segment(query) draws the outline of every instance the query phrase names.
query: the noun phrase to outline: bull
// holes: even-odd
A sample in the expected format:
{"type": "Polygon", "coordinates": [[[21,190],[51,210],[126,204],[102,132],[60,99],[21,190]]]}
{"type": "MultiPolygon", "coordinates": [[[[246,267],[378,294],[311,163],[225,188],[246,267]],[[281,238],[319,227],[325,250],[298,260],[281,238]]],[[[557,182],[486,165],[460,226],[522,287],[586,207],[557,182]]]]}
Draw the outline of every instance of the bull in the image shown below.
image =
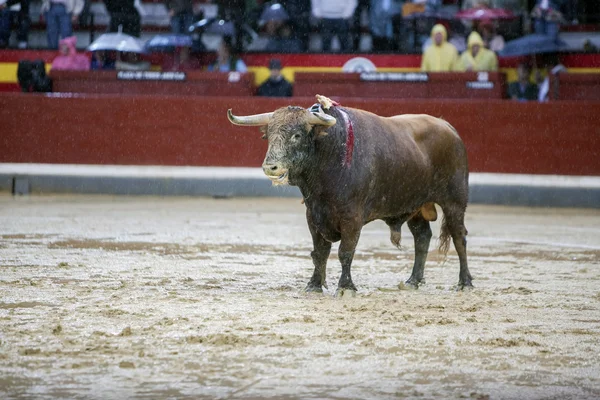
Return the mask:
{"type": "Polygon", "coordinates": [[[468,198],[468,166],[466,149],[456,130],[445,120],[426,115],[401,115],[382,117],[363,110],[344,107],[326,97],[317,95],[317,103],[309,109],[293,106],[284,107],[268,113],[246,116],[236,116],[228,109],[228,119],[232,124],[246,126],[262,126],[263,138],[268,140],[268,149],[262,167],[265,174],[274,184],[287,184],[300,187],[306,209],[306,217],[313,243],[312,257],[314,272],[305,290],[311,292],[322,292],[326,282],[326,264],[333,243],[340,241],[338,256],[342,269],[336,295],[355,294],[356,288],[351,277],[351,266],[362,228],[366,224],[377,219],[382,220],[390,227],[390,241],[399,248],[401,227],[406,222],[414,238],[415,256],[412,272],[405,285],[415,289],[424,282],[424,268],[432,235],[430,222],[437,219],[436,203],[443,210],[439,250],[446,255],[451,238],[458,255],[460,267],[458,289],[472,287],[472,278],[467,265],[466,234],[464,219],[468,198]]]}

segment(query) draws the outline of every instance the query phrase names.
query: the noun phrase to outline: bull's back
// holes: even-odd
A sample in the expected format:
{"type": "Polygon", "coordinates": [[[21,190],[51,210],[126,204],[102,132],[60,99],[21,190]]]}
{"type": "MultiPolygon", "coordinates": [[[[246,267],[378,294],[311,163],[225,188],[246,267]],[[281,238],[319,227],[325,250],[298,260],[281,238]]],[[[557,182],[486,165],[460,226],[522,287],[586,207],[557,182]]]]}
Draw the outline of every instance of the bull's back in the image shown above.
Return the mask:
{"type": "Polygon", "coordinates": [[[388,118],[393,128],[390,130],[399,136],[398,144],[402,145],[407,143],[407,136],[412,138],[412,142],[427,159],[432,168],[442,168],[449,172],[456,169],[467,169],[467,164],[466,153],[464,145],[456,130],[445,120],[424,114],[406,114],[388,118]]]}
{"type": "Polygon", "coordinates": [[[369,150],[373,157],[371,161],[375,191],[397,199],[411,207],[422,201],[436,201],[438,197],[442,196],[448,181],[457,177],[466,183],[468,178],[466,152],[462,141],[453,127],[447,121],[427,115],[417,115],[409,114],[390,117],[377,117],[371,114],[367,119],[372,126],[364,132],[364,141],[374,143],[376,147],[369,150]]]}

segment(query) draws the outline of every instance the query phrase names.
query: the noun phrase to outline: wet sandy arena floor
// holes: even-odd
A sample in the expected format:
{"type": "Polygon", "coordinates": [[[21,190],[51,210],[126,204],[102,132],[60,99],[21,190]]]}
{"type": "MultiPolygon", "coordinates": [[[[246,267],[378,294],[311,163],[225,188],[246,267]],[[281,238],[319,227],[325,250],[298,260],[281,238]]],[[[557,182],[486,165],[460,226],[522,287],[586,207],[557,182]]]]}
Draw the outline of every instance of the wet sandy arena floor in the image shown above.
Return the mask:
{"type": "Polygon", "coordinates": [[[327,277],[329,289],[324,295],[308,295],[301,292],[312,273],[310,236],[304,221],[304,208],[297,199],[240,199],[88,197],[78,196],[14,198],[0,195],[0,398],[81,398],[104,399],[157,398],[365,398],[583,399],[600,398],[600,211],[470,206],[467,215],[471,271],[476,289],[458,293],[451,289],[458,279],[458,261],[453,250],[445,262],[433,251],[426,266],[427,283],[417,291],[399,291],[396,285],[409,277],[413,254],[412,236],[405,230],[401,252],[390,245],[388,227],[378,221],[364,228],[354,264],[353,278],[360,291],[356,298],[333,298],[341,269],[332,251],[327,277]]]}

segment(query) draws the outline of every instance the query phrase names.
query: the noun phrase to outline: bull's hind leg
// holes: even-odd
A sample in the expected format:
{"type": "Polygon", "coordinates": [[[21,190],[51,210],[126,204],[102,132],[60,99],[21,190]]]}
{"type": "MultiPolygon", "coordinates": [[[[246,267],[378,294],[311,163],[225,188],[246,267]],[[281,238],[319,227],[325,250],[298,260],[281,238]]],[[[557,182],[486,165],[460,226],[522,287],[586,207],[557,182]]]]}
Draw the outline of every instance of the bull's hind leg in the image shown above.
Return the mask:
{"type": "Polygon", "coordinates": [[[467,242],[466,238],[467,234],[467,230],[464,224],[465,207],[456,206],[443,209],[445,216],[444,224],[442,228],[442,236],[445,234],[450,234],[452,238],[454,246],[458,254],[460,265],[458,288],[460,290],[466,288],[472,287],[472,278],[468,268],[467,259],[467,242]]]}
{"type": "Polygon", "coordinates": [[[326,265],[331,249],[332,244],[324,239],[322,235],[317,232],[310,219],[307,217],[309,229],[313,240],[313,250],[311,253],[312,260],[315,268],[313,275],[305,289],[306,292],[315,292],[322,293],[323,291],[322,287],[325,286],[327,289],[326,278],[326,265]]]}
{"type": "Polygon", "coordinates": [[[429,221],[424,218],[420,212],[408,221],[408,226],[414,238],[415,252],[415,258],[412,273],[410,277],[406,282],[407,285],[416,289],[420,283],[424,283],[424,266],[427,258],[430,241],[432,236],[432,232],[430,226],[429,221]]]}

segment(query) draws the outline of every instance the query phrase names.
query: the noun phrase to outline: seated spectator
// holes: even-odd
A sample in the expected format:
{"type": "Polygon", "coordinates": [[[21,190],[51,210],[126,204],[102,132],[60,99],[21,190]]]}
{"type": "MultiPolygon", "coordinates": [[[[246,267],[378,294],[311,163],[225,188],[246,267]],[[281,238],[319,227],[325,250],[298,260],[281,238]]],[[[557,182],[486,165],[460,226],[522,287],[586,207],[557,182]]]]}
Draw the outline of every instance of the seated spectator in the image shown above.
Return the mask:
{"type": "Polygon", "coordinates": [[[116,70],[131,71],[145,71],[150,70],[151,64],[147,61],[142,60],[139,53],[131,52],[119,52],[117,55],[117,59],[115,65],[116,70]]]}
{"type": "Polygon", "coordinates": [[[43,0],[41,10],[46,19],[47,29],[48,48],[57,50],[58,46],[59,37],[63,39],[72,36],[72,22],[77,20],[84,6],[84,0],[43,0]]]}
{"type": "Polygon", "coordinates": [[[60,55],[55,58],[52,63],[51,70],[57,70],[86,71],[90,69],[90,60],[83,54],[77,54],[76,45],[77,38],[74,36],[66,38],[59,41],[59,49],[60,55]]]}
{"type": "Polygon", "coordinates": [[[500,35],[496,33],[496,29],[493,21],[489,20],[482,20],[478,26],[478,30],[483,40],[485,47],[490,50],[497,53],[501,51],[504,48],[505,44],[504,38],[500,35]]]}
{"type": "MultiPolygon", "coordinates": [[[[467,50],[467,37],[465,25],[464,25],[458,20],[449,21],[449,26],[445,26],[449,35],[447,42],[454,46],[457,50],[458,54],[460,54],[466,50],[467,50]]],[[[424,53],[429,46],[433,43],[432,37],[429,35],[422,45],[422,52],[424,53]]]]}
{"type": "Polygon", "coordinates": [[[498,71],[498,60],[496,54],[492,51],[485,48],[481,37],[475,30],[469,35],[468,42],[468,49],[462,53],[457,69],[463,71],[498,71]]]}
{"type": "Polygon", "coordinates": [[[278,27],[274,35],[270,37],[265,49],[266,52],[279,53],[302,53],[303,45],[300,39],[294,37],[290,26],[286,23],[281,23],[278,27]]]}
{"type": "Polygon", "coordinates": [[[190,47],[185,46],[181,47],[175,49],[174,57],[170,61],[163,65],[162,70],[165,71],[179,71],[181,72],[200,69],[201,66],[199,61],[196,57],[192,57],[190,47]]]}
{"type": "Polygon", "coordinates": [[[102,50],[92,52],[92,58],[90,68],[92,70],[115,70],[116,66],[116,56],[110,52],[102,50]]]}
{"type": "Polygon", "coordinates": [[[312,10],[313,16],[319,20],[320,31],[322,39],[322,48],[323,52],[330,52],[333,39],[336,35],[340,43],[341,52],[348,53],[352,51],[352,43],[350,35],[350,21],[357,6],[357,0],[311,0],[312,10]]]}
{"type": "Polygon", "coordinates": [[[188,34],[188,29],[193,22],[194,15],[193,14],[193,5],[192,0],[166,0],[165,3],[170,18],[171,30],[173,34],[188,34]]]}
{"type": "Polygon", "coordinates": [[[531,71],[527,64],[522,63],[517,67],[518,81],[510,83],[508,87],[508,97],[513,100],[524,101],[533,101],[538,99],[538,86],[530,81],[530,75],[531,71]]]}
{"type": "Polygon", "coordinates": [[[598,52],[598,48],[589,40],[591,39],[586,39],[583,44],[583,52],[588,53],[594,53],[598,52]]]}
{"type": "Polygon", "coordinates": [[[30,0],[9,0],[0,5],[0,49],[8,46],[11,33],[12,23],[16,15],[18,26],[17,34],[18,46],[19,49],[25,49],[28,45],[28,38],[30,22],[29,13],[29,8],[30,0]]]}
{"type": "Polygon", "coordinates": [[[534,20],[534,29],[535,33],[548,35],[554,38],[558,38],[559,30],[559,24],[565,21],[564,20],[562,10],[564,6],[564,2],[559,0],[537,0],[532,12],[532,16],[534,20]]]}
{"type": "Polygon", "coordinates": [[[558,94],[557,79],[554,78],[551,86],[550,77],[552,75],[557,76],[559,73],[567,71],[566,67],[560,63],[558,56],[554,53],[550,53],[545,55],[544,63],[546,72],[545,77],[539,76],[538,77],[539,86],[538,101],[542,102],[546,102],[552,99],[556,99],[558,94]]]}
{"type": "Polygon", "coordinates": [[[436,24],[431,31],[432,45],[425,50],[422,59],[421,70],[425,72],[440,72],[456,70],[458,62],[458,53],[455,46],[447,42],[447,32],[445,27],[440,24],[436,24]]]}
{"type": "Polygon", "coordinates": [[[24,60],[19,61],[17,69],[17,78],[20,86],[23,92],[52,92],[52,81],[46,74],[45,64],[43,60],[39,59],[34,61],[24,60]]]}
{"type": "Polygon", "coordinates": [[[264,83],[259,86],[257,93],[259,96],[278,97],[292,97],[292,85],[285,79],[281,73],[282,66],[280,60],[276,59],[272,59],[269,64],[270,76],[264,83]]]}
{"type": "Polygon", "coordinates": [[[217,60],[208,66],[208,71],[221,72],[230,72],[235,71],[243,73],[247,72],[247,67],[243,61],[237,55],[233,48],[231,38],[226,36],[222,38],[222,42],[217,51],[217,60]]]}

